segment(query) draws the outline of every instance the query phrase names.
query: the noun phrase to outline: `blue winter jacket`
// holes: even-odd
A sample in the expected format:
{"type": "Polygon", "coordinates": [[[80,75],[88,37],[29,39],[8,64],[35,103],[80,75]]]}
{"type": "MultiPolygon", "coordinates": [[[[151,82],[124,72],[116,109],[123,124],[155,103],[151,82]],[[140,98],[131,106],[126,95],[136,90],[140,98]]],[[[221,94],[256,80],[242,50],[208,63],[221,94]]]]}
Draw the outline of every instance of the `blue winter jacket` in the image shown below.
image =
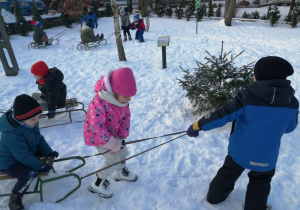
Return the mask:
{"type": "Polygon", "coordinates": [[[228,122],[233,122],[231,134],[228,148],[228,152],[235,162],[245,168],[255,171],[263,172],[271,170],[275,168],[277,162],[281,140],[284,133],[292,132],[296,127],[298,123],[298,116],[299,102],[294,96],[294,89],[290,86],[291,82],[288,80],[267,80],[250,83],[246,88],[241,90],[233,100],[225,105],[221,108],[201,118],[197,123],[204,131],[213,129],[224,125],[228,122]]]}
{"type": "Polygon", "coordinates": [[[8,111],[8,112],[2,115],[0,119],[0,169],[8,169],[12,165],[19,162],[31,168],[35,171],[38,171],[41,167],[42,163],[34,156],[37,152],[38,153],[46,157],[52,151],[50,147],[43,137],[40,133],[39,129],[38,124],[32,128],[28,128],[21,125],[12,119],[11,115],[12,111],[8,111]]]}
{"type": "Polygon", "coordinates": [[[88,13],[78,22],[81,23],[85,21],[87,26],[91,27],[93,29],[98,27],[98,19],[94,12],[90,12],[88,13]]]}

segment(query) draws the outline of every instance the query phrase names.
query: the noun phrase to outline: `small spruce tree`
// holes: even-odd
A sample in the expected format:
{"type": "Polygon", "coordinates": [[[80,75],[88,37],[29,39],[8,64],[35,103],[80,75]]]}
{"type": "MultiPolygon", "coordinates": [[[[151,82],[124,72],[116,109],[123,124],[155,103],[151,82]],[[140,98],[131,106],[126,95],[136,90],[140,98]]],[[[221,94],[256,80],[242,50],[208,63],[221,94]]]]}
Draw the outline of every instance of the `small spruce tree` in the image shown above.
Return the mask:
{"type": "Polygon", "coordinates": [[[187,3],[185,15],[187,20],[188,21],[189,21],[191,17],[194,13],[194,8],[193,4],[189,3],[188,5],[187,3]]]}
{"type": "Polygon", "coordinates": [[[234,60],[243,53],[243,51],[235,56],[231,55],[230,56],[231,52],[223,52],[223,43],[222,41],[221,54],[217,57],[212,55],[207,51],[206,51],[209,56],[204,58],[208,62],[204,63],[197,61],[198,69],[197,67],[192,75],[188,70],[186,70],[180,67],[185,74],[182,79],[177,79],[181,87],[187,92],[186,97],[190,100],[196,110],[192,112],[194,115],[199,114],[206,111],[211,111],[219,108],[234,97],[239,90],[252,81],[252,74],[253,62],[249,64],[239,67],[235,66],[234,60]]]}
{"type": "Polygon", "coordinates": [[[280,12],[277,6],[275,5],[269,7],[268,15],[266,15],[270,18],[268,19],[271,26],[273,26],[277,23],[278,23],[280,16],[281,18],[280,12]]]}
{"type": "Polygon", "coordinates": [[[33,20],[38,21],[42,23],[43,27],[45,27],[44,24],[43,19],[40,14],[39,11],[36,6],[35,0],[31,1],[33,2],[32,13],[32,18],[33,20]]]}
{"type": "Polygon", "coordinates": [[[169,3],[166,7],[166,16],[168,16],[170,18],[172,16],[173,12],[172,8],[170,4],[169,3]]]}
{"type": "Polygon", "coordinates": [[[164,6],[162,4],[158,5],[158,6],[156,10],[156,14],[157,12],[158,17],[163,17],[163,16],[165,12],[164,6]]]}
{"type": "Polygon", "coordinates": [[[181,4],[178,4],[175,10],[176,15],[178,19],[181,19],[183,15],[183,9],[181,4]]]}
{"type": "Polygon", "coordinates": [[[19,2],[20,1],[14,0],[13,4],[14,12],[16,19],[15,28],[16,32],[17,32],[22,36],[28,36],[27,22],[23,15],[22,14],[19,2]]]}
{"type": "Polygon", "coordinates": [[[250,17],[250,15],[245,11],[242,16],[242,18],[247,19],[251,18],[250,17]]]}
{"type": "Polygon", "coordinates": [[[293,29],[294,28],[297,27],[298,22],[299,24],[300,18],[300,6],[295,6],[292,11],[291,11],[289,15],[290,15],[290,20],[289,25],[291,25],[293,29]]]}
{"type": "Polygon", "coordinates": [[[253,11],[251,14],[251,17],[254,19],[259,19],[259,13],[256,9],[254,13],[253,11]]]}
{"type": "Polygon", "coordinates": [[[113,15],[112,8],[110,2],[106,2],[105,16],[108,17],[112,17],[113,15]]]}
{"type": "Polygon", "coordinates": [[[216,15],[216,17],[221,17],[221,13],[222,3],[219,3],[217,7],[217,9],[215,13],[216,15]]]}

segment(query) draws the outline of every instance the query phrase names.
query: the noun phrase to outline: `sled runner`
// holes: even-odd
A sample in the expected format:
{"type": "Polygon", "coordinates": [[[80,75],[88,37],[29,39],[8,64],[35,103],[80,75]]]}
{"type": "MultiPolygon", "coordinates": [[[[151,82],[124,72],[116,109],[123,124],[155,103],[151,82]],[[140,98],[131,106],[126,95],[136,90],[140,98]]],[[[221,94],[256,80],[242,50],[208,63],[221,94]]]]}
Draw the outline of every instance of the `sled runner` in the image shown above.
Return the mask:
{"type": "MultiPolygon", "coordinates": [[[[74,159],[78,159],[82,161],[82,164],[68,171],[67,170],[68,174],[62,175],[60,176],[47,179],[43,179],[40,177],[44,177],[48,175],[50,173],[37,173],[35,176],[37,179],[34,189],[32,191],[28,191],[24,194],[40,194],[40,199],[42,203],[43,199],[43,184],[51,182],[70,177],[75,177],[78,181],[78,182],[77,186],[60,199],[57,200],[56,203],[63,201],[65,199],[75,192],[81,185],[81,179],[77,174],[71,173],[70,172],[74,171],[81,167],[85,165],[85,161],[84,159],[80,157],[74,156],[75,157],[71,157],[62,159],[58,159],[54,160],[54,158],[37,157],[43,163],[52,166],[54,162],[56,162],[74,159]]],[[[9,176],[0,171],[0,180],[6,180],[17,179],[9,176]]],[[[0,194],[0,197],[10,196],[11,194],[12,193],[8,193],[4,194],[0,194]]],[[[53,168],[53,172],[55,173],[55,171],[53,168]]]]}
{"type": "MultiPolygon", "coordinates": [[[[85,114],[86,116],[86,112],[84,108],[84,104],[82,102],[78,102],[76,98],[69,98],[71,99],[66,99],[66,103],[65,106],[57,108],[57,113],[56,111],[55,115],[66,113],[70,114],[69,115],[70,123],[72,123],[72,115],[71,117],[72,112],[81,111],[83,111],[85,114]],[[78,108],[75,108],[79,106],[82,106],[78,108]]],[[[40,93],[33,93],[32,96],[36,101],[38,101],[41,106],[43,111],[48,111],[48,107],[46,103],[40,99],[40,93]]],[[[41,118],[47,117],[47,114],[41,114],[41,118]]]]}
{"type": "MultiPolygon", "coordinates": [[[[28,48],[33,48],[37,49],[42,48],[46,48],[47,50],[47,47],[44,42],[30,42],[28,46],[28,48]]],[[[47,45],[49,46],[53,45],[55,42],[58,46],[59,40],[58,38],[50,38],[48,42],[52,45],[47,45]]]]}
{"type": "Polygon", "coordinates": [[[107,44],[107,40],[105,39],[101,39],[103,40],[92,42],[81,42],[77,45],[77,49],[79,50],[83,49],[87,51],[88,50],[90,50],[90,48],[96,47],[100,45],[104,45],[102,44],[106,45],[107,44]]]}

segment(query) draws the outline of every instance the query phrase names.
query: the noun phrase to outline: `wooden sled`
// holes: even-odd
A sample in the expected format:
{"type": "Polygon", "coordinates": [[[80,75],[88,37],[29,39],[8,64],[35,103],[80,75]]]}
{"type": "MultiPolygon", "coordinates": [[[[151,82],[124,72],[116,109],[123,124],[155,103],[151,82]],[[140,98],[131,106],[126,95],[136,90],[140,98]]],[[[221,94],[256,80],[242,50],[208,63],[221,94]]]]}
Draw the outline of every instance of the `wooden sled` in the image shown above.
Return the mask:
{"type": "Polygon", "coordinates": [[[87,51],[91,49],[89,48],[93,48],[103,44],[105,45],[107,44],[107,40],[105,39],[104,39],[100,41],[90,42],[81,42],[77,45],[77,49],[79,50],[84,49],[87,51]]]}
{"type": "MultiPolygon", "coordinates": [[[[33,48],[37,49],[42,48],[46,48],[47,50],[47,47],[44,42],[30,42],[28,46],[28,48],[33,48]]],[[[50,38],[48,42],[52,44],[53,45],[55,42],[57,46],[59,42],[59,39],[57,38],[50,38]]],[[[47,45],[50,46],[51,46],[51,45],[47,45]]]]}
{"type": "MultiPolygon", "coordinates": [[[[53,166],[54,161],[55,162],[62,161],[74,159],[79,159],[84,162],[80,165],[76,167],[71,170],[67,171],[69,174],[62,175],[57,177],[47,179],[43,179],[40,177],[44,177],[49,174],[48,172],[42,173],[37,173],[35,176],[36,179],[37,177],[37,181],[33,190],[34,191],[28,191],[24,194],[40,194],[40,200],[42,203],[43,199],[43,184],[47,183],[66,178],[71,177],[75,177],[78,181],[78,185],[74,188],[63,197],[62,198],[57,200],[56,203],[63,201],[65,199],[75,192],[81,185],[81,179],[77,174],[71,173],[69,173],[85,165],[85,161],[83,158],[75,156],[76,157],[71,157],[67,158],[54,160],[54,158],[52,158],[38,157],[38,158],[42,163],[53,166]]],[[[15,177],[11,177],[0,171],[0,180],[7,180],[16,179],[15,177]]],[[[4,194],[0,194],[0,197],[10,196],[12,194],[10,193],[6,193],[4,194]]],[[[53,168],[53,172],[55,173],[55,171],[53,168]]]]}
{"type": "MultiPolygon", "coordinates": [[[[56,108],[56,112],[55,115],[59,114],[68,113],[69,115],[70,123],[72,123],[72,115],[71,117],[72,112],[81,111],[83,111],[85,114],[86,116],[86,112],[84,108],[84,104],[82,102],[78,102],[76,98],[69,98],[71,99],[66,99],[66,103],[65,106],[56,108]],[[82,106],[78,108],[75,108],[79,106],[82,106]]],[[[48,107],[46,103],[40,99],[40,93],[33,93],[32,96],[35,100],[39,102],[41,106],[43,111],[48,111],[48,107]]],[[[41,118],[47,117],[47,114],[41,114],[41,118]]]]}

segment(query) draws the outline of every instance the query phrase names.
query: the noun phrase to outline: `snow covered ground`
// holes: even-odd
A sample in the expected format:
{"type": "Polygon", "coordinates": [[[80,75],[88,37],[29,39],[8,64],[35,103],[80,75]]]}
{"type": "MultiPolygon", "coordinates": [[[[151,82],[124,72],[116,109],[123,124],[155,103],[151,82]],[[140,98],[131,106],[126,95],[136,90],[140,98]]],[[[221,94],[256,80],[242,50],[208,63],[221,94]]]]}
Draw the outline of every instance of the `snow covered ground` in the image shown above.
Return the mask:
{"type": "MultiPolygon", "coordinates": [[[[144,34],[145,43],[129,42],[124,43],[127,62],[119,62],[114,36],[108,39],[107,45],[100,46],[89,51],[80,51],[75,48],[80,41],[79,26],[69,30],[60,40],[59,45],[50,46],[46,49],[28,49],[27,44],[32,41],[32,31],[29,37],[13,35],[10,40],[20,68],[19,75],[10,77],[6,77],[2,67],[0,71],[0,109],[7,109],[12,106],[15,96],[25,93],[39,92],[29,68],[37,61],[43,60],[51,67],[55,66],[64,72],[69,98],[75,97],[87,107],[94,94],[94,84],[106,71],[126,66],[132,68],[136,77],[138,92],[130,103],[132,116],[131,129],[128,141],[163,135],[186,130],[190,124],[202,116],[191,116],[192,106],[185,96],[185,92],[178,84],[177,78],[182,78],[183,74],[180,68],[193,70],[196,66],[195,60],[205,62],[206,50],[212,54],[218,56],[221,48],[221,42],[224,41],[224,50],[235,55],[244,50],[243,54],[236,59],[236,65],[240,66],[255,61],[264,56],[273,55],[280,56],[288,60],[293,66],[296,72],[290,78],[300,100],[300,61],[299,26],[294,29],[284,23],[271,28],[267,23],[242,22],[233,21],[233,27],[226,27],[221,20],[204,20],[198,24],[198,34],[196,34],[196,23],[192,21],[152,17],[150,24],[150,32],[144,34]],[[170,36],[170,44],[167,48],[167,68],[162,70],[162,49],[156,45],[159,36],[170,36]]],[[[221,128],[206,132],[202,132],[198,138],[183,137],[129,160],[127,164],[128,168],[140,176],[136,183],[116,182],[111,178],[111,187],[115,194],[111,199],[104,199],[87,191],[87,187],[95,176],[82,179],[82,187],[61,203],[53,203],[76,185],[76,180],[72,178],[44,185],[44,202],[40,202],[37,194],[25,195],[23,202],[27,210],[63,210],[99,209],[122,210],[172,210],[176,209],[193,210],[241,210],[245,195],[245,191],[248,180],[246,170],[237,182],[234,190],[225,202],[214,206],[207,203],[205,199],[209,184],[226,157],[230,128],[229,124],[221,128]]],[[[300,127],[292,133],[283,137],[276,173],[272,183],[272,190],[268,200],[274,210],[300,210],[300,156],[300,127]]],[[[41,132],[52,147],[60,153],[59,158],[74,156],[84,156],[96,154],[96,149],[85,145],[83,139],[83,122],[42,129],[41,132]]],[[[129,145],[129,157],[169,140],[174,137],[165,137],[129,145]]],[[[81,177],[100,169],[103,159],[100,155],[86,159],[86,165],[74,172],[81,177]]],[[[99,18],[99,27],[94,32],[108,34],[113,32],[113,18],[99,18]]],[[[74,161],[55,163],[56,174],[51,173],[48,177],[56,177],[80,162],[74,161]]],[[[0,193],[9,192],[14,185],[14,181],[1,181],[0,193]]],[[[43,120],[40,124],[51,123],[60,123],[69,118],[66,114],[48,121],[43,120]]],[[[64,30],[64,26],[45,30],[50,38],[64,30]]],[[[8,197],[0,199],[0,209],[7,209],[8,197]]],[[[78,112],[75,120],[84,120],[84,116],[78,112]]]]}

